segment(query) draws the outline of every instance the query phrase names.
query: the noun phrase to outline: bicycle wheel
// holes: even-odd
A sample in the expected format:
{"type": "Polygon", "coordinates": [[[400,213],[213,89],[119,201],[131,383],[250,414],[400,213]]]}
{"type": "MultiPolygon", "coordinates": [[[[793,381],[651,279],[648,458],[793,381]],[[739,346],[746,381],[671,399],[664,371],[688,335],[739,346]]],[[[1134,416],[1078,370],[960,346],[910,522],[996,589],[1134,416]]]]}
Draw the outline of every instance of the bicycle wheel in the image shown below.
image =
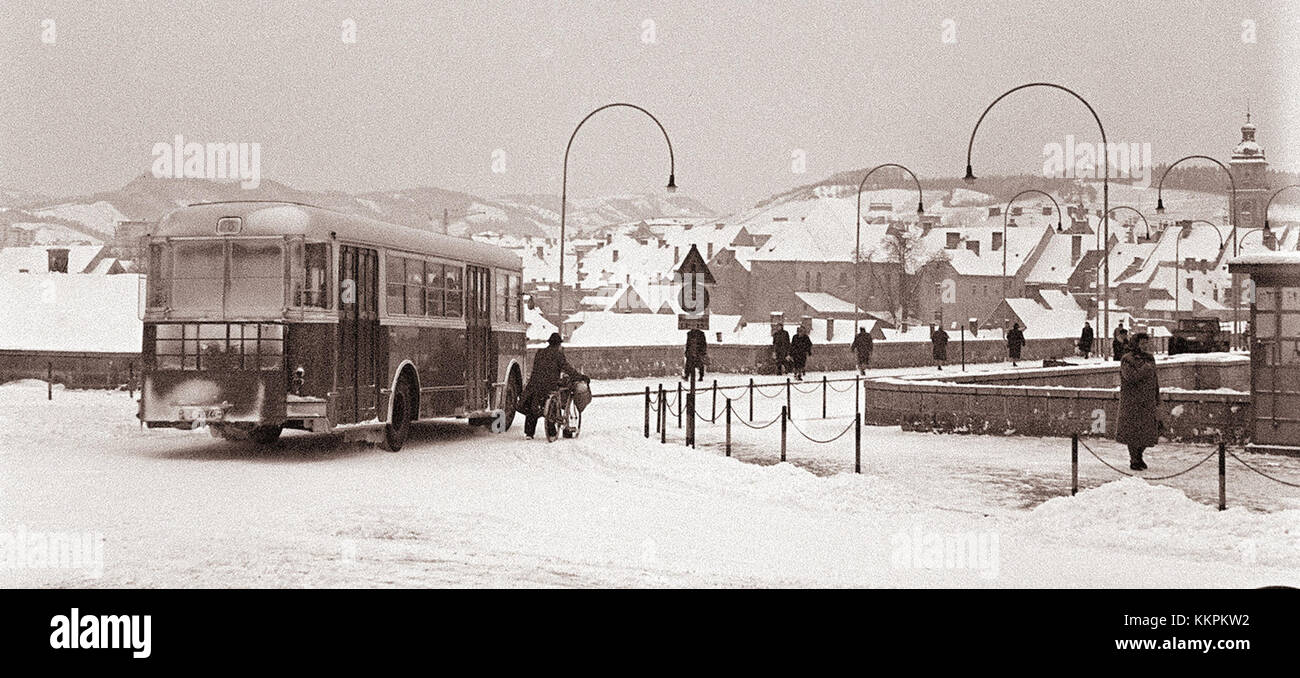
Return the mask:
{"type": "Polygon", "coordinates": [[[566,409],[565,426],[562,430],[565,438],[577,438],[580,432],[581,420],[581,411],[577,409],[576,405],[571,397],[566,409]]]}

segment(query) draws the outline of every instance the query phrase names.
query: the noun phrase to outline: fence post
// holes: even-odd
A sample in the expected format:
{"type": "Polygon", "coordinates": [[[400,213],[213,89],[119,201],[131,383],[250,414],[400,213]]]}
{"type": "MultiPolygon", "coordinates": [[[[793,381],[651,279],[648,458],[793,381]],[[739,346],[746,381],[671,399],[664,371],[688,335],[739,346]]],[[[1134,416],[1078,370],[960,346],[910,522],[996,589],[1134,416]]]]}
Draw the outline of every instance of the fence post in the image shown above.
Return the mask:
{"type": "Polygon", "coordinates": [[[650,431],[649,427],[650,423],[650,387],[646,385],[645,390],[644,413],[644,436],[647,440],[650,436],[650,431]]]}
{"type": "Polygon", "coordinates": [[[725,401],[725,427],[726,431],[725,448],[726,457],[731,457],[731,413],[732,415],[731,399],[727,398],[725,401]]]}
{"type": "Polygon", "coordinates": [[[855,456],[854,473],[861,474],[860,466],[861,440],[862,429],[861,424],[861,413],[855,413],[855,456]]]}
{"type": "Polygon", "coordinates": [[[1072,483],[1071,496],[1077,495],[1078,487],[1078,459],[1079,435],[1076,433],[1071,436],[1071,481],[1072,483]]]}
{"type": "Polygon", "coordinates": [[[52,361],[47,362],[47,400],[52,400],[52,361]]]}
{"type": "Polygon", "coordinates": [[[826,375],[823,376],[822,411],[822,417],[824,420],[827,416],[827,393],[828,381],[826,375]]]}
{"type": "Polygon", "coordinates": [[[710,423],[716,422],[717,414],[716,407],[716,403],[718,392],[718,383],[715,378],[712,383],[712,395],[711,412],[710,423]]]}
{"type": "Polygon", "coordinates": [[[780,461],[785,462],[787,454],[787,431],[788,411],[788,407],[783,407],[781,413],[781,436],[780,457],[780,461]]]}
{"type": "Polygon", "coordinates": [[[660,399],[659,410],[659,420],[660,424],[659,429],[661,445],[666,443],[666,429],[667,425],[666,414],[666,393],[662,385],[660,385],[659,392],[660,399]]]}
{"type": "MultiPolygon", "coordinates": [[[[129,397],[134,400],[134,382],[133,361],[128,362],[128,379],[129,397]]],[[[648,402],[648,386],[647,388],[647,404],[648,402]]]]}
{"type": "Polygon", "coordinates": [[[683,390],[682,383],[678,381],[677,388],[677,425],[680,430],[682,427],[682,415],[684,410],[683,406],[683,390]]]}
{"type": "Polygon", "coordinates": [[[787,402],[786,407],[786,411],[792,411],[791,392],[792,388],[791,385],[791,381],[788,377],[786,380],[786,396],[787,402]]]}
{"type": "Polygon", "coordinates": [[[1220,442],[1218,448],[1218,456],[1219,494],[1219,501],[1218,510],[1222,511],[1226,509],[1226,443],[1220,442]]]}
{"type": "Polygon", "coordinates": [[[859,391],[859,387],[861,380],[861,376],[855,376],[854,395],[855,393],[855,413],[861,413],[860,401],[861,395],[859,391]]]}
{"type": "Polygon", "coordinates": [[[695,436],[697,411],[696,388],[695,373],[692,371],[689,389],[687,394],[686,409],[685,415],[687,419],[685,436],[687,445],[693,448],[695,447],[695,436]]]}
{"type": "Polygon", "coordinates": [[[754,392],[755,388],[754,379],[750,377],[748,386],[749,394],[749,406],[748,417],[750,422],[753,422],[754,418],[754,392]]]}

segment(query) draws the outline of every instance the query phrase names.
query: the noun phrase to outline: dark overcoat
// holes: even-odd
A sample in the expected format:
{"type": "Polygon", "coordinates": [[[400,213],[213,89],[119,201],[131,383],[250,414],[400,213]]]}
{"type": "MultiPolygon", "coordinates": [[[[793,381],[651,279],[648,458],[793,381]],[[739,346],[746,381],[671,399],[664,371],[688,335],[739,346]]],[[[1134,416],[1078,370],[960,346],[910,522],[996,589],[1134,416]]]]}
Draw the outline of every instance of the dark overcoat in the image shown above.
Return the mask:
{"type": "Polygon", "coordinates": [[[1160,399],[1157,369],[1153,355],[1145,352],[1129,351],[1124,354],[1120,368],[1120,397],[1115,439],[1121,443],[1142,448],[1154,446],[1157,442],[1160,428],[1159,421],[1159,405],[1160,399]]]}
{"type": "Polygon", "coordinates": [[[933,359],[943,361],[947,361],[947,346],[949,338],[947,333],[942,329],[937,329],[931,334],[932,352],[933,359]]]}
{"type": "Polygon", "coordinates": [[[855,337],[852,343],[852,348],[856,355],[858,362],[862,363],[869,362],[873,349],[873,336],[868,332],[859,332],[855,337]]]}
{"type": "Polygon", "coordinates": [[[688,331],[685,347],[685,357],[688,362],[702,362],[707,356],[707,341],[704,331],[697,329],[692,329],[688,331]]]}
{"type": "Polygon", "coordinates": [[[792,363],[797,366],[801,367],[806,364],[806,361],[812,350],[812,346],[811,339],[805,334],[798,334],[791,340],[790,356],[792,363]]]}
{"type": "Polygon", "coordinates": [[[1007,334],[1006,340],[1009,356],[1013,359],[1019,359],[1021,356],[1021,352],[1025,342],[1025,338],[1023,332],[1017,328],[1013,328],[1007,334]]]}

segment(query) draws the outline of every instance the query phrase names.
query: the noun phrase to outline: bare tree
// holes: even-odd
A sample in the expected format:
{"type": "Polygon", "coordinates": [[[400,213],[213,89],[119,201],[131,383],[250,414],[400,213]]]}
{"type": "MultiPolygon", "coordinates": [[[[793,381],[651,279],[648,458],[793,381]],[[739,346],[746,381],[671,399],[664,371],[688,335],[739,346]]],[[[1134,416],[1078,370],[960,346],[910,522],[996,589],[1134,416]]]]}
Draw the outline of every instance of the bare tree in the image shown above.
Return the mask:
{"type": "Polygon", "coordinates": [[[888,305],[890,314],[895,324],[900,326],[908,317],[916,317],[918,306],[918,294],[923,272],[926,268],[948,259],[942,249],[935,250],[926,243],[922,229],[917,225],[892,224],[878,246],[872,249],[865,258],[875,285],[888,305]]]}

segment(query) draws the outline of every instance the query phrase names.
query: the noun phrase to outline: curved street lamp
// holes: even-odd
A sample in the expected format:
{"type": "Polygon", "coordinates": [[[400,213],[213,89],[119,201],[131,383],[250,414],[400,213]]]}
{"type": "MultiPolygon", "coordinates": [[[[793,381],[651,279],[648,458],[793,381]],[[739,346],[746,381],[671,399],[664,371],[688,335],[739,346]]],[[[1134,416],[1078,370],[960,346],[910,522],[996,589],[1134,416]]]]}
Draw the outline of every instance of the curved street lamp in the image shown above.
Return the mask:
{"type": "Polygon", "coordinates": [[[1242,234],[1239,239],[1243,244],[1250,234],[1257,232],[1261,232],[1261,240],[1264,247],[1271,250],[1268,244],[1267,238],[1271,235],[1271,228],[1266,222],[1265,226],[1249,229],[1242,234]]]}
{"type": "Polygon", "coordinates": [[[1058,221],[1056,229],[1058,233],[1062,231],[1062,216],[1059,204],[1051,194],[1038,189],[1025,189],[1016,194],[1009,200],[1003,213],[1002,244],[1002,297],[1005,302],[1007,295],[1007,284],[1008,280],[1007,269],[1008,237],[1007,239],[1008,217],[1013,203],[1020,197],[1027,194],[1040,194],[1051,200],[1056,210],[1058,221]]]}
{"type": "MultiPolygon", "coordinates": [[[[1237,221],[1235,212],[1236,196],[1235,179],[1228,167],[1218,160],[1212,157],[1204,155],[1188,155],[1179,159],[1167,167],[1161,176],[1158,186],[1157,214],[1165,214],[1165,208],[1162,197],[1163,182],[1173,168],[1186,160],[1197,159],[1207,160],[1217,165],[1228,176],[1230,183],[1229,210],[1233,248],[1233,256],[1238,255],[1237,221]]],[[[1239,321],[1239,295],[1237,283],[1237,274],[1232,274],[1233,306],[1233,324],[1232,343],[1235,344],[1239,321]]]]}
{"type": "Polygon", "coordinates": [[[671,142],[663,126],[655,116],[642,107],[628,103],[617,102],[604,105],[595,109],[586,115],[574,129],[566,146],[562,175],[562,193],[559,256],[559,283],[558,300],[559,330],[562,337],[564,333],[564,279],[565,237],[567,202],[567,165],[572,144],[579,130],[591,117],[603,110],[616,107],[624,107],[638,110],[653,120],[663,134],[668,147],[670,163],[670,171],[666,188],[668,192],[674,192],[677,188],[675,182],[675,160],[671,142]]]}
{"type": "Polygon", "coordinates": [[[1188,222],[1186,227],[1182,227],[1175,241],[1175,301],[1174,314],[1175,320],[1180,312],[1180,296],[1182,284],[1181,275],[1181,268],[1182,262],[1180,252],[1180,241],[1189,235],[1194,225],[1201,224],[1207,225],[1214,229],[1219,239],[1219,250],[1220,254],[1226,245],[1223,234],[1219,227],[1211,222],[1203,219],[1196,219],[1188,222]]]}
{"type": "Polygon", "coordinates": [[[1273,200],[1279,194],[1286,190],[1294,188],[1300,188],[1300,184],[1291,184],[1278,189],[1272,194],[1266,203],[1264,210],[1264,228],[1267,232],[1269,228],[1268,210],[1273,200]]]}
{"type": "MultiPolygon", "coordinates": [[[[1108,218],[1110,214],[1116,211],[1125,209],[1131,211],[1139,217],[1144,224],[1146,232],[1144,240],[1151,241],[1151,235],[1149,223],[1144,214],[1135,208],[1127,205],[1118,205],[1109,209],[1103,214],[1103,218],[1108,218]]],[[[1097,250],[1102,252],[1103,257],[1108,260],[1109,259],[1108,252],[1102,248],[1100,241],[1101,237],[1100,229],[1097,233],[1097,250]]],[[[1096,285],[1099,290],[1103,288],[1101,277],[1102,267],[1098,266],[1096,270],[1096,285]]],[[[1107,264],[1106,269],[1107,279],[1105,283],[1105,289],[1109,289],[1110,280],[1109,277],[1109,267],[1107,264]]]]}
{"type": "Polygon", "coordinates": [[[917,188],[918,196],[917,214],[924,214],[923,193],[919,181],[914,172],[905,166],[895,163],[882,163],[870,169],[860,182],[857,193],[857,205],[855,215],[855,244],[854,267],[854,293],[855,319],[854,336],[858,331],[861,316],[860,299],[860,236],[861,214],[861,198],[864,185],[874,172],[883,168],[898,168],[911,176],[917,188]]]}
{"type": "MultiPolygon", "coordinates": [[[[1109,191],[1107,157],[1108,144],[1104,127],[1098,115],[1089,102],[1073,90],[1058,84],[1045,82],[1033,82],[1014,87],[996,98],[983,112],[972,131],[968,145],[965,181],[971,183],[975,181],[971,159],[974,140],[980,125],[994,105],[1014,92],[1033,87],[1048,87],[1068,93],[1084,104],[1092,115],[1099,128],[1102,137],[1103,149],[1101,156],[1103,187],[1103,226],[1105,241],[1109,242],[1108,218],[1109,210],[1109,191]]],[[[1109,292],[1108,288],[1101,290],[1107,302],[1104,311],[1103,332],[1109,332],[1109,309],[1108,298],[1109,292]]],[[[1103,257],[1103,264],[1106,269],[1106,278],[1109,282],[1109,257],[1103,257]]],[[[1103,352],[1107,349],[1103,341],[1103,352]]]]}

